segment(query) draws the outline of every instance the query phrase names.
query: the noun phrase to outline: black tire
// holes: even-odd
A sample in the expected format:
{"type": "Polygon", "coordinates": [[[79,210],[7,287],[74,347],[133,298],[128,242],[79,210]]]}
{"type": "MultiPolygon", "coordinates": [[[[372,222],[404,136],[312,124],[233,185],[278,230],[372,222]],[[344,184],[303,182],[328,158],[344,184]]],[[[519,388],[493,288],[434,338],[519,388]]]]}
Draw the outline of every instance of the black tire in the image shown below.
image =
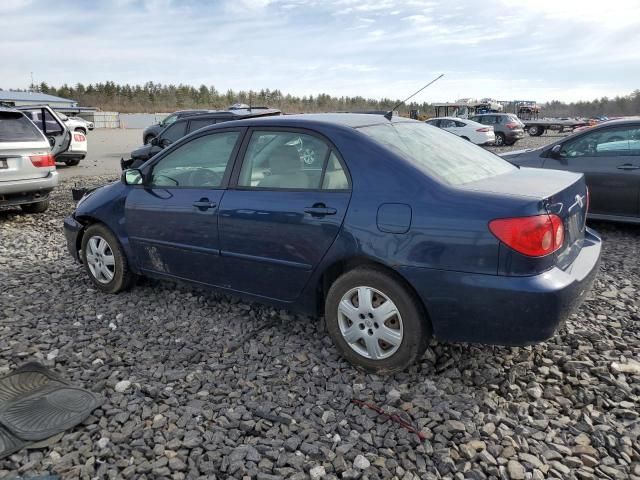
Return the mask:
{"type": "Polygon", "coordinates": [[[542,127],[533,125],[535,126],[530,126],[528,129],[528,134],[531,136],[540,136],[543,134],[544,130],[542,127]]]}
{"type": "Polygon", "coordinates": [[[144,139],[144,144],[146,145],[150,143],[155,137],[155,135],[147,135],[144,139]]]}
{"type": "MultiPolygon", "coordinates": [[[[392,275],[379,268],[373,267],[359,267],[344,274],[333,283],[327,295],[325,302],[325,319],[328,332],[340,354],[353,365],[368,371],[383,374],[387,374],[403,370],[421,358],[431,337],[431,324],[421,304],[412,291],[399,280],[392,275]],[[360,286],[365,286],[378,291],[393,301],[400,315],[403,332],[401,341],[395,352],[388,357],[375,360],[362,355],[354,350],[344,338],[340,328],[338,307],[343,298],[349,291],[360,286]]],[[[368,325],[362,332],[372,332],[372,325],[368,325]]],[[[391,321],[397,323],[397,319],[391,321]]]]}
{"type": "Polygon", "coordinates": [[[50,203],[49,199],[47,199],[42,201],[34,203],[21,205],[21,209],[26,213],[32,214],[37,213],[41,213],[45,212],[48,208],[50,203]]]}
{"type": "Polygon", "coordinates": [[[67,159],[69,160],[64,160],[64,163],[68,166],[76,166],[80,163],[80,159],[67,159]]]}
{"type": "Polygon", "coordinates": [[[497,146],[501,146],[505,145],[505,136],[503,133],[499,132],[498,132],[496,133],[495,134],[495,145],[497,146]]]}
{"type": "Polygon", "coordinates": [[[82,249],[81,254],[84,268],[92,282],[100,291],[107,293],[116,294],[129,288],[133,283],[135,279],[135,275],[129,270],[128,262],[120,244],[116,237],[105,225],[97,223],[92,225],[87,228],[82,238],[82,249]],[[114,267],[113,278],[107,283],[100,282],[91,271],[87,258],[87,245],[91,238],[95,237],[100,237],[105,240],[114,258],[114,267]]]}

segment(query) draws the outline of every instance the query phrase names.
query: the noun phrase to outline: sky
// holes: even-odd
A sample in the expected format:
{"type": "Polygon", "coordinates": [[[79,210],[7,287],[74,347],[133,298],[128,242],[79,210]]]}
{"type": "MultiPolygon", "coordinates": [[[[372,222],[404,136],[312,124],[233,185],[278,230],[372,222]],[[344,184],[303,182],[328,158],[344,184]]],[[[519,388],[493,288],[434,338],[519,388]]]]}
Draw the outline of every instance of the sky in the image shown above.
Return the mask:
{"type": "Polygon", "coordinates": [[[32,71],[35,81],[55,85],[112,81],[132,84],[148,82],[214,86],[219,90],[279,89],[284,93],[303,95],[324,93],[375,98],[404,98],[443,72],[445,76],[414,99],[419,102],[451,101],[464,97],[506,100],[573,101],[628,94],[640,87],[640,0],[539,0],[533,1],[511,0],[405,0],[106,0],[97,2],[68,0],[1,0],[0,10],[3,38],[0,44],[0,88],[28,88],[32,71]]]}

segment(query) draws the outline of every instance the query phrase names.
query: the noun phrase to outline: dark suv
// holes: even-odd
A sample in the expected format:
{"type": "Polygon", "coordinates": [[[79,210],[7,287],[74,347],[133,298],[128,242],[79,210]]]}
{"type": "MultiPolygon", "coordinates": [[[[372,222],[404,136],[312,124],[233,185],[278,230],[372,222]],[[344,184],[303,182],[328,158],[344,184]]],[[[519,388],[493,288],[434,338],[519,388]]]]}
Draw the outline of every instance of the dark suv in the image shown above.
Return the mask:
{"type": "Polygon", "coordinates": [[[493,127],[495,134],[495,146],[512,145],[524,137],[524,125],[515,114],[495,113],[487,113],[478,115],[470,116],[469,119],[476,122],[493,127]]]}
{"type": "Polygon", "coordinates": [[[198,109],[192,109],[190,110],[183,110],[174,112],[159,122],[148,127],[143,132],[143,142],[145,145],[150,143],[152,139],[158,136],[161,131],[178,120],[185,117],[209,112],[212,110],[198,109]]]}
{"type": "Polygon", "coordinates": [[[136,168],[153,156],[184,136],[201,128],[218,123],[235,120],[258,117],[280,115],[280,110],[265,108],[255,108],[251,109],[240,109],[220,111],[207,111],[207,113],[196,114],[178,119],[165,128],[147,144],[131,152],[131,158],[127,160],[121,160],[121,166],[123,170],[129,168],[136,168]]]}

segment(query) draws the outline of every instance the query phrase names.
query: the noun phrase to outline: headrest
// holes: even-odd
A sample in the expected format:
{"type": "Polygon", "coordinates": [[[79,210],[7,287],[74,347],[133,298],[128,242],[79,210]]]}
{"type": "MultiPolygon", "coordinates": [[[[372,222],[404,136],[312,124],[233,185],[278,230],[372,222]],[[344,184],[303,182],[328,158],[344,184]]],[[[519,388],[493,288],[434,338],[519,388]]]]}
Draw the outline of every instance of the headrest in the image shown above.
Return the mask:
{"type": "Polygon", "coordinates": [[[269,166],[272,174],[277,174],[290,173],[300,171],[300,157],[296,147],[292,145],[281,145],[275,149],[270,156],[269,161],[269,166]]]}

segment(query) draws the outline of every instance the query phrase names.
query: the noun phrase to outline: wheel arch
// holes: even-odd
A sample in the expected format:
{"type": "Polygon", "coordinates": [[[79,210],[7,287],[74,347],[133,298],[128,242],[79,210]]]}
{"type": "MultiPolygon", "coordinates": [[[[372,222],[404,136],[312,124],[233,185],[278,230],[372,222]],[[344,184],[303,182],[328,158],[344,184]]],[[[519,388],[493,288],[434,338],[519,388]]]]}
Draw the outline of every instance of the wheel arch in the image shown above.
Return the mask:
{"type": "Polygon", "coordinates": [[[316,287],[316,308],[318,315],[324,315],[325,300],[330,288],[337,279],[342,275],[356,268],[363,267],[374,268],[390,276],[403,285],[414,298],[421,309],[425,319],[429,322],[430,326],[433,332],[433,327],[427,306],[410,282],[396,270],[390,266],[375,259],[364,256],[360,256],[338,260],[326,267],[319,278],[316,287]]]}

